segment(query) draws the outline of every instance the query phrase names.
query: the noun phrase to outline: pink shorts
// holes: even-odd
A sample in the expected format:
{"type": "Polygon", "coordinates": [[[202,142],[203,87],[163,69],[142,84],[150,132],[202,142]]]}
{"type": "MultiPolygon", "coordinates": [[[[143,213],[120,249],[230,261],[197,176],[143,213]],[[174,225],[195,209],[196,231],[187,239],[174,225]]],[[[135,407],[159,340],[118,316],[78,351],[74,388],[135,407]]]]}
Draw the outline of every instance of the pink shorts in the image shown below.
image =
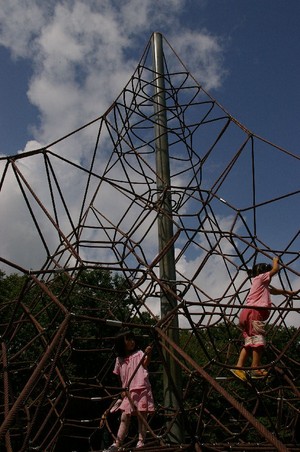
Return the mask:
{"type": "Polygon", "coordinates": [[[139,389],[130,391],[130,397],[124,397],[120,406],[118,408],[128,414],[133,414],[137,411],[142,412],[154,412],[154,403],[151,388],[146,388],[144,389],[139,389]]]}
{"type": "Polygon", "coordinates": [[[260,310],[247,308],[242,310],[239,321],[240,321],[240,325],[243,331],[243,335],[245,342],[244,347],[263,347],[266,345],[265,332],[265,321],[269,316],[269,310],[260,310]]]}

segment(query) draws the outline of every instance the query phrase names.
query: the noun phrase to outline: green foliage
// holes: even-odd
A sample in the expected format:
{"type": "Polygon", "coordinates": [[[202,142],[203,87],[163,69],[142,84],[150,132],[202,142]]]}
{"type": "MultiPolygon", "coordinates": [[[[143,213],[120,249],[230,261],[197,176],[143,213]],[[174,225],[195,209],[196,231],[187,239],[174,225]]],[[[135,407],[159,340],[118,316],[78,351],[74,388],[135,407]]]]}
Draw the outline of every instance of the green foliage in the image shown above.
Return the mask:
{"type": "MultiPolygon", "coordinates": [[[[60,393],[62,380],[66,383],[68,395],[73,394],[68,403],[71,418],[82,418],[80,397],[94,397],[103,395],[103,388],[107,386],[113,391],[119,382],[113,379],[112,373],[115,357],[113,347],[114,337],[123,322],[133,324],[142,350],[152,342],[156,345],[154,331],[146,326],[156,324],[157,319],[153,319],[147,312],[139,312],[140,304],[131,295],[127,281],[120,275],[102,269],[81,270],[71,275],[60,273],[38,284],[29,276],[7,275],[0,270],[0,332],[7,351],[11,399],[17,397],[47,349],[67,313],[71,313],[71,318],[57,364],[57,368],[48,391],[53,399],[60,393]],[[115,325],[111,321],[121,322],[115,325]]],[[[280,436],[289,441],[289,423],[293,423],[293,413],[285,406],[280,408],[285,423],[279,426],[276,414],[279,409],[275,389],[277,384],[284,388],[283,398],[293,400],[294,394],[282,383],[278,374],[269,385],[270,396],[263,397],[258,405],[256,395],[252,397],[250,387],[228,376],[228,368],[224,367],[235,363],[242,343],[239,329],[234,324],[221,323],[212,326],[180,331],[180,348],[213,378],[222,377],[221,384],[271,431],[280,430],[280,436]]],[[[190,414],[189,430],[208,441],[224,442],[236,436],[235,430],[245,421],[232,409],[229,403],[202,378],[187,359],[183,373],[183,406],[190,414]],[[227,426],[224,430],[222,424],[227,426]]],[[[296,327],[274,328],[270,325],[267,346],[263,359],[265,363],[276,362],[277,367],[296,370],[299,360],[299,341],[293,339],[297,333],[296,327]]],[[[150,372],[150,378],[156,403],[163,405],[162,367],[158,347],[154,348],[150,372]]],[[[43,389],[44,381],[42,377],[30,395],[32,410],[43,389]]],[[[241,441],[260,441],[255,430],[245,428],[241,441]]],[[[256,382],[257,391],[264,390],[264,382],[256,382]]],[[[44,370],[46,376],[51,366],[51,359],[44,370]]]]}
{"type": "MultiPolygon", "coordinates": [[[[293,442],[291,426],[297,418],[297,414],[291,407],[298,397],[290,386],[285,383],[284,376],[289,374],[289,368],[292,375],[300,375],[296,370],[299,365],[299,341],[294,339],[299,331],[294,327],[288,327],[274,328],[270,325],[271,337],[267,336],[267,346],[262,359],[263,363],[273,363],[270,380],[257,380],[249,384],[240,381],[231,377],[228,367],[236,362],[238,354],[243,343],[240,332],[236,326],[223,323],[209,328],[182,331],[180,337],[180,346],[209,376],[217,380],[223,388],[256,417],[256,419],[270,431],[275,433],[284,442],[293,442]],[[287,400],[293,401],[292,405],[284,402],[287,400]],[[277,388],[282,388],[279,394],[277,388]]],[[[244,418],[231,406],[223,396],[212,388],[208,382],[187,363],[192,372],[183,372],[184,394],[185,409],[192,411],[189,418],[194,430],[198,436],[202,438],[203,443],[236,441],[238,431],[242,441],[251,443],[262,441],[256,430],[246,423],[244,418]],[[201,423],[197,417],[201,412],[201,423]],[[201,411],[203,405],[205,410],[201,411]]],[[[294,380],[295,386],[300,383],[294,380]]]]}

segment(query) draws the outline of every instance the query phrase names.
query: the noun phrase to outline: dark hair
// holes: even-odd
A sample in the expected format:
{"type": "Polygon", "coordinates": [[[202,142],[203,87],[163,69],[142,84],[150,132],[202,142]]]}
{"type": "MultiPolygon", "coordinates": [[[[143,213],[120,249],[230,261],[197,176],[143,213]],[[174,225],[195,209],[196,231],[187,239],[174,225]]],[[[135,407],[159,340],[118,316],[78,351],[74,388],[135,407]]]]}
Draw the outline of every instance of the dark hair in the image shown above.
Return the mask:
{"type": "Polygon", "coordinates": [[[125,343],[125,339],[133,339],[135,342],[135,347],[133,351],[136,351],[138,348],[135,335],[133,331],[129,330],[128,328],[124,328],[116,335],[115,340],[115,344],[114,346],[116,354],[120,357],[125,357],[126,355],[125,343]]]}
{"type": "Polygon", "coordinates": [[[252,270],[248,270],[248,276],[251,277],[255,277],[263,273],[264,273],[268,272],[272,270],[272,265],[265,263],[258,263],[253,266],[252,270]]]}

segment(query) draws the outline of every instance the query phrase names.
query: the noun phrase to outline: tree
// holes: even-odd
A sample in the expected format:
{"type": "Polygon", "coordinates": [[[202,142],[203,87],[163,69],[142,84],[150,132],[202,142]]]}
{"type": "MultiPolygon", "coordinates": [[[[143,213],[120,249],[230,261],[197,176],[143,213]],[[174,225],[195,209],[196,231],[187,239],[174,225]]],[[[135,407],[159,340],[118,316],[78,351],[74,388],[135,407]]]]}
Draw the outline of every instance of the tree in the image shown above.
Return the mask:
{"type": "Polygon", "coordinates": [[[55,348],[45,365],[42,372],[36,379],[24,397],[22,405],[26,408],[26,417],[22,415],[23,409],[15,420],[13,431],[14,450],[19,450],[24,441],[27,442],[31,436],[38,435],[36,441],[41,443],[41,438],[47,438],[50,430],[55,435],[60,424],[55,427],[59,416],[60,421],[70,414],[72,419],[81,419],[83,414],[82,400],[86,401],[87,410],[92,418],[96,418],[102,410],[101,406],[89,403],[92,397],[108,395],[102,388],[108,382],[112,385],[109,363],[114,361],[113,346],[113,338],[116,332],[116,328],[108,324],[107,320],[130,320],[132,301],[128,294],[128,284],[122,276],[103,269],[80,270],[70,276],[68,272],[50,275],[46,282],[41,279],[37,282],[29,276],[13,274],[7,276],[4,272],[0,272],[0,285],[1,293],[0,304],[2,341],[8,363],[9,391],[10,407],[15,402],[38,364],[48,351],[48,347],[67,314],[71,313],[67,331],[60,348],[55,348]],[[53,410],[53,400],[57,401],[53,410]],[[46,423],[41,427],[46,418],[46,423]]]}

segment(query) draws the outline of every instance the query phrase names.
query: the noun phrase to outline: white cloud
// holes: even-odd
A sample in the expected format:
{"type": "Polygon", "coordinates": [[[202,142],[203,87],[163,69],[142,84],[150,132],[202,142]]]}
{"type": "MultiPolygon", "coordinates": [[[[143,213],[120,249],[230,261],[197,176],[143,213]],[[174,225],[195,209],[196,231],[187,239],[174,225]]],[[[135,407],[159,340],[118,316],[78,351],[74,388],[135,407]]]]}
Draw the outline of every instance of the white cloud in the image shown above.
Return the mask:
{"type": "Polygon", "coordinates": [[[173,37],[172,42],[173,47],[179,55],[184,55],[184,63],[189,71],[193,74],[197,81],[208,90],[220,87],[224,78],[227,73],[223,66],[223,51],[221,39],[212,36],[204,31],[199,33],[192,30],[185,30],[180,34],[173,37]]]}
{"type": "Polygon", "coordinates": [[[32,61],[33,73],[28,89],[28,97],[31,103],[37,107],[40,113],[40,126],[37,124],[34,130],[36,139],[42,142],[50,142],[54,139],[79,126],[104,112],[126,84],[151,33],[159,28],[165,30],[178,52],[182,52],[189,61],[191,68],[201,68],[201,82],[210,87],[219,86],[223,74],[221,57],[222,49],[217,38],[206,33],[190,30],[180,24],[180,13],[186,5],[185,0],[151,1],[128,0],[121,2],[108,0],[84,2],[76,0],[41,2],[30,0],[22,2],[1,0],[0,5],[0,43],[9,49],[15,57],[22,57],[32,61]]]}
{"type": "Polygon", "coordinates": [[[20,57],[25,58],[34,58],[34,42],[47,20],[46,15],[48,7],[46,9],[40,7],[38,2],[30,0],[25,0],[21,2],[17,0],[1,0],[0,5],[0,44],[6,47],[11,51],[12,55],[16,58],[20,57]]]}
{"type": "MultiPolygon", "coordinates": [[[[32,76],[28,83],[28,99],[39,110],[39,117],[33,127],[34,139],[24,146],[24,152],[43,147],[97,117],[101,116],[118,95],[129,79],[152,32],[163,30],[174,45],[175,50],[187,52],[188,60],[199,62],[202,58],[206,68],[202,73],[208,86],[218,86],[220,82],[222,49],[217,38],[206,33],[193,31],[180,23],[180,14],[187,3],[183,0],[152,1],[127,0],[122,2],[107,0],[86,2],[75,0],[41,2],[36,0],[9,0],[0,0],[0,44],[8,48],[14,58],[24,58],[32,63],[32,76]]],[[[19,218],[27,209],[17,188],[15,176],[11,173],[6,177],[1,203],[7,214],[2,220],[2,231],[5,230],[5,257],[22,262],[30,268],[44,259],[44,250],[39,260],[39,247],[34,245],[34,237],[31,220],[20,222],[19,218]],[[21,247],[14,241],[17,236],[23,241],[21,247]],[[15,224],[12,229],[8,224],[15,224]]],[[[64,141],[54,147],[54,152],[77,163],[87,159],[95,144],[96,126],[64,141]]],[[[75,213],[81,206],[85,180],[78,182],[76,171],[66,171],[66,165],[56,160],[54,164],[70,210],[75,213]]],[[[49,188],[45,176],[43,158],[26,158],[18,163],[30,181],[41,201],[47,203],[50,199],[49,188]]],[[[43,225],[50,222],[42,214],[39,220],[43,225]]],[[[61,225],[68,233],[68,221],[61,220],[61,225]]],[[[108,195],[106,201],[109,206],[110,200],[108,195]]],[[[51,243],[55,236],[48,237],[51,243]]],[[[101,162],[97,170],[101,172],[101,162]]]]}

